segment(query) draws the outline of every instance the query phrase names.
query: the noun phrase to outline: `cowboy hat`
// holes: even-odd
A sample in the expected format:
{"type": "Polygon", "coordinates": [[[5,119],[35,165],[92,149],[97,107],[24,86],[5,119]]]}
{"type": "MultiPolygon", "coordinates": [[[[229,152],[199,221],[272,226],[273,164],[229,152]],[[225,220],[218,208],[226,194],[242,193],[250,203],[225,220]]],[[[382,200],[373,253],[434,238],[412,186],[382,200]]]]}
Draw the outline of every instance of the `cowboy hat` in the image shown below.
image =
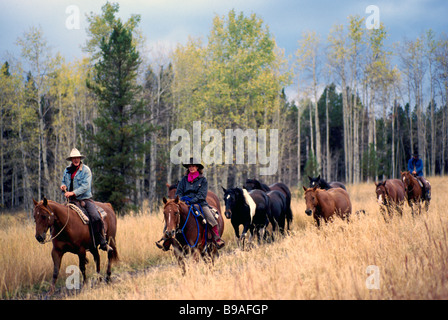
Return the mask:
{"type": "Polygon", "coordinates": [[[66,158],[67,161],[71,161],[71,158],[75,158],[78,157],[84,160],[85,156],[80,154],[79,150],[75,148],[74,147],[71,151],[70,156],[66,158]]]}
{"type": "Polygon", "coordinates": [[[197,166],[199,170],[203,169],[205,167],[200,163],[195,163],[193,158],[190,158],[190,159],[189,163],[183,163],[182,165],[186,168],[188,169],[189,165],[193,165],[197,166]]]}

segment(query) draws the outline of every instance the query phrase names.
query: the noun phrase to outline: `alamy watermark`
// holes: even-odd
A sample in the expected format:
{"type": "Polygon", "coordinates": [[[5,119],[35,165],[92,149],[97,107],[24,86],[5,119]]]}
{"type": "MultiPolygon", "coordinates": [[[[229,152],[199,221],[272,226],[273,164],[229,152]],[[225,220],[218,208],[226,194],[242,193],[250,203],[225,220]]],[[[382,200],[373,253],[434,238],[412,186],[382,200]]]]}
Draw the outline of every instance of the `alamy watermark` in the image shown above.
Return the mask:
{"type": "Polygon", "coordinates": [[[174,164],[188,163],[191,156],[195,162],[208,165],[215,164],[254,164],[264,166],[259,168],[259,175],[275,175],[278,169],[278,129],[257,129],[259,130],[249,129],[243,130],[239,128],[235,129],[225,129],[224,138],[218,129],[208,129],[202,132],[202,126],[201,121],[193,121],[192,138],[186,129],[176,129],[171,132],[170,141],[178,143],[171,148],[170,155],[170,161],[174,164]],[[206,142],[207,144],[202,150],[202,142],[206,142]],[[223,154],[223,141],[224,143],[224,157],[223,154]]]}
{"type": "Polygon", "coordinates": [[[68,7],[67,5],[65,12],[68,16],[65,21],[65,25],[67,29],[72,30],[79,30],[80,28],[80,10],[78,6],[74,5],[69,5],[68,7]]]}
{"type": "Polygon", "coordinates": [[[70,290],[77,289],[78,291],[81,287],[81,273],[79,267],[75,265],[68,265],[66,269],[66,274],[70,274],[66,279],[66,288],[70,290]]]}
{"type": "Polygon", "coordinates": [[[380,11],[378,6],[374,5],[370,5],[366,7],[365,13],[370,15],[366,18],[365,22],[366,28],[370,30],[373,29],[379,29],[380,25],[380,11]]]}
{"type": "Polygon", "coordinates": [[[380,288],[380,270],[378,266],[374,265],[370,265],[366,267],[366,272],[368,276],[366,279],[365,284],[367,289],[372,290],[372,289],[379,290],[380,288]]]}

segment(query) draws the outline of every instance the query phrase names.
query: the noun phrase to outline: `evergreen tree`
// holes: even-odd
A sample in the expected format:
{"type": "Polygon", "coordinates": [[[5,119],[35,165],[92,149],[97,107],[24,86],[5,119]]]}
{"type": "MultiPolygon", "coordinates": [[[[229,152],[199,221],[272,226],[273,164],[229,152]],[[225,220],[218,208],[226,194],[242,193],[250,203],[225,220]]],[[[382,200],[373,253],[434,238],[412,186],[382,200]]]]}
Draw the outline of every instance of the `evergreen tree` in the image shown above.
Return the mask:
{"type": "Polygon", "coordinates": [[[94,184],[94,195],[97,200],[110,202],[118,212],[126,212],[130,207],[130,201],[135,190],[135,180],[141,174],[142,156],[146,148],[142,138],[147,130],[147,125],[141,122],[144,110],[142,100],[138,99],[141,89],[137,82],[137,72],[140,62],[139,54],[132,42],[132,34],[130,29],[124,26],[118,19],[108,40],[103,39],[101,43],[101,57],[94,67],[93,81],[87,81],[87,85],[95,94],[98,100],[98,116],[94,121],[97,131],[92,134],[86,133],[87,137],[92,143],[96,150],[89,158],[93,170],[94,184]]]}

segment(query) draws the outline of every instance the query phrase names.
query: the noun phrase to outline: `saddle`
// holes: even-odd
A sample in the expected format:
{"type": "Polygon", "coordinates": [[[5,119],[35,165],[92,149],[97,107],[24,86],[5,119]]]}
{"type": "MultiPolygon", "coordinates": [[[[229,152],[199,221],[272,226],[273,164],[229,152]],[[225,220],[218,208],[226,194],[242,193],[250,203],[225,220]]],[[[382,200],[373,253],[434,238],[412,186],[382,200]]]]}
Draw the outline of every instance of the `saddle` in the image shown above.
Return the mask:
{"type": "MultiPolygon", "coordinates": [[[[69,203],[68,206],[77,213],[80,218],[85,225],[89,224],[90,220],[86,211],[81,204],[79,206],[72,203],[69,203]]],[[[104,209],[100,207],[95,204],[95,206],[101,217],[104,220],[107,215],[107,213],[104,209]]]]}

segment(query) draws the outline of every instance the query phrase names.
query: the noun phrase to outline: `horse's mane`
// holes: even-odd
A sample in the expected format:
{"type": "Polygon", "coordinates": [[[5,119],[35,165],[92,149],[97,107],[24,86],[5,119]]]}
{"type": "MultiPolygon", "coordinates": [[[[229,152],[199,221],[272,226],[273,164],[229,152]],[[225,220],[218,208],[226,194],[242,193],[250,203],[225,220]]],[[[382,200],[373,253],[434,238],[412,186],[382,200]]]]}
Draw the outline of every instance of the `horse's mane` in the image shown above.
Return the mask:
{"type": "Polygon", "coordinates": [[[331,187],[327,181],[322,178],[321,179],[320,177],[319,182],[320,187],[325,189],[327,188],[331,188],[331,187]]]}
{"type": "Polygon", "coordinates": [[[256,189],[262,189],[261,182],[255,179],[247,179],[246,182],[246,184],[251,183],[253,183],[255,187],[253,188],[256,189]]]}
{"type": "Polygon", "coordinates": [[[178,183],[177,181],[176,183],[171,185],[168,187],[170,192],[172,190],[174,189],[177,189],[178,183]]]}

